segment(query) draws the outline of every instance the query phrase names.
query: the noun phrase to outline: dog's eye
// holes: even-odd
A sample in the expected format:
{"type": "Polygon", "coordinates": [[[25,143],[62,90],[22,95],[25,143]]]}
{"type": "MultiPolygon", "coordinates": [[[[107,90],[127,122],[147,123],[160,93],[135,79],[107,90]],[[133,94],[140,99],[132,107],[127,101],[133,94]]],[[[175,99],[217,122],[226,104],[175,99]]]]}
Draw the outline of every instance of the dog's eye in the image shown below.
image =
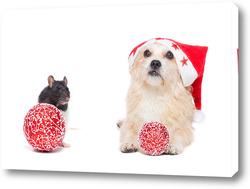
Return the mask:
{"type": "Polygon", "coordinates": [[[152,53],[148,50],[147,50],[145,51],[144,52],[144,57],[149,57],[151,54],[152,53]]]}
{"type": "Polygon", "coordinates": [[[170,51],[169,50],[166,54],[166,57],[169,59],[173,59],[173,57],[174,57],[172,52],[170,51]]]}

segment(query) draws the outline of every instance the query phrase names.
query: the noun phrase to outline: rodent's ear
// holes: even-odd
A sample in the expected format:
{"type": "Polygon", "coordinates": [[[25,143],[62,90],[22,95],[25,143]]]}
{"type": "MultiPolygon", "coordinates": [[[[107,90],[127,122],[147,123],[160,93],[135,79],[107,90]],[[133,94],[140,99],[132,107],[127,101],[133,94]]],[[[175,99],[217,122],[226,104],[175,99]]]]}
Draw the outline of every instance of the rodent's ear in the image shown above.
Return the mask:
{"type": "Polygon", "coordinates": [[[66,86],[68,83],[66,76],[64,76],[63,80],[66,86]]]}
{"type": "Polygon", "coordinates": [[[54,81],[55,81],[53,76],[51,74],[48,78],[48,83],[50,87],[51,88],[52,88],[54,81]]]}

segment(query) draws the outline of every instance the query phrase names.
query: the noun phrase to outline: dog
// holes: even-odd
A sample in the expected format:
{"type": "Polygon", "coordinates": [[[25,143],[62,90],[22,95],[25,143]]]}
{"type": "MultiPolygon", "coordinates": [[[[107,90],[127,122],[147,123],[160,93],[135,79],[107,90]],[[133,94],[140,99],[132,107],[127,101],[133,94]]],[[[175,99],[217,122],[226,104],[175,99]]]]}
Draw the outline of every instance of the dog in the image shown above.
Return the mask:
{"type": "Polygon", "coordinates": [[[180,154],[194,141],[194,135],[192,127],[193,117],[195,107],[192,95],[192,87],[190,86],[185,87],[182,80],[174,54],[170,48],[156,41],[142,47],[139,52],[130,68],[131,81],[126,98],[126,116],[124,120],[120,120],[116,123],[120,128],[120,151],[126,153],[139,151],[138,141],[137,143],[139,130],[144,123],[148,121],[158,121],[166,125],[170,134],[170,143],[164,153],[174,155],[180,154]]]}

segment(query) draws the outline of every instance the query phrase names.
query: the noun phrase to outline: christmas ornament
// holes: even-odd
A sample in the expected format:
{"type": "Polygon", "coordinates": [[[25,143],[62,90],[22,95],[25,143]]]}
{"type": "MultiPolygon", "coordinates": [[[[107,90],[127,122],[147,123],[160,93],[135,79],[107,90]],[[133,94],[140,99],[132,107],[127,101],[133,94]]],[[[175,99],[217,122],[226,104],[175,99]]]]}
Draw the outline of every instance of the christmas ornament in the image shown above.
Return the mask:
{"type": "Polygon", "coordinates": [[[200,122],[204,116],[201,111],[201,88],[203,76],[204,68],[208,47],[200,46],[194,46],[180,43],[171,39],[163,38],[154,38],[140,44],[133,49],[130,54],[128,59],[130,68],[131,68],[134,61],[137,56],[140,49],[149,44],[157,42],[164,45],[168,47],[171,52],[173,53],[175,58],[182,78],[183,84],[186,87],[191,85],[193,90],[192,89],[192,94],[197,111],[195,110],[194,121],[200,122]]]}
{"type": "Polygon", "coordinates": [[[146,122],[142,127],[139,132],[138,139],[138,143],[140,148],[146,153],[154,156],[162,154],[168,146],[169,144],[169,134],[168,130],[166,126],[159,122],[153,121],[149,121],[151,122],[146,122]]]}
{"type": "Polygon", "coordinates": [[[38,104],[29,110],[24,119],[24,124],[23,128],[25,136],[28,142],[34,149],[42,151],[50,151],[54,149],[60,144],[62,143],[65,133],[65,122],[63,117],[59,109],[52,105],[51,104],[41,103],[42,104],[38,104]]]}

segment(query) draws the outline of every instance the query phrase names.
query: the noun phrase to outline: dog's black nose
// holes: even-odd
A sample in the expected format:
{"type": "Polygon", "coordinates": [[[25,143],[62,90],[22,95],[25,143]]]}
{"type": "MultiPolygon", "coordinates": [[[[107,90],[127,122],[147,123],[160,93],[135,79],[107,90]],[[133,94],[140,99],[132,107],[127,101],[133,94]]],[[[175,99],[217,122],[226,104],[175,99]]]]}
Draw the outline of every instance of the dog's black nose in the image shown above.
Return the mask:
{"type": "Polygon", "coordinates": [[[161,62],[157,60],[153,60],[150,65],[152,69],[157,69],[161,67],[161,62]]]}

